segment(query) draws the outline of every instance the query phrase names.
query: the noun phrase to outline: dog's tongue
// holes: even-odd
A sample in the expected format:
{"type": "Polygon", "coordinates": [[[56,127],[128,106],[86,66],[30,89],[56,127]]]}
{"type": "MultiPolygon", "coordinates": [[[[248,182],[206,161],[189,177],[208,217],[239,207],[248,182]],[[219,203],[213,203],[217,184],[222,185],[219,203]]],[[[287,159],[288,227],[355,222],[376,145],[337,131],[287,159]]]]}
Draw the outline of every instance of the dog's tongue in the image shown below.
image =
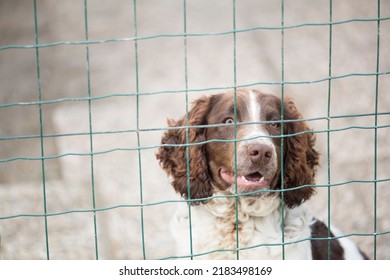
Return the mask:
{"type": "Polygon", "coordinates": [[[259,182],[262,177],[262,175],[258,172],[254,172],[256,173],[252,173],[244,176],[247,181],[254,182],[259,182]]]}

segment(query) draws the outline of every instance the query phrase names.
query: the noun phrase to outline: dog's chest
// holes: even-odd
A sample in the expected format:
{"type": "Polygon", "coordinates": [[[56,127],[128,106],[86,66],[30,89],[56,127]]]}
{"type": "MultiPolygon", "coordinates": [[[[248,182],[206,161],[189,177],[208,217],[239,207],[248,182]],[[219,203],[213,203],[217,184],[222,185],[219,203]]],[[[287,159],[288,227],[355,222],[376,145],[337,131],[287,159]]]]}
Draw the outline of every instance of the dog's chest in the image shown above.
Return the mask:
{"type": "Polygon", "coordinates": [[[280,244],[282,240],[281,237],[281,230],[276,227],[263,218],[246,216],[241,218],[239,215],[228,218],[216,218],[211,227],[207,230],[208,234],[204,235],[200,232],[206,230],[200,228],[193,233],[200,237],[196,244],[200,251],[211,250],[222,250],[222,252],[217,252],[207,257],[219,259],[237,259],[235,258],[245,259],[278,258],[279,254],[279,249],[261,245],[270,244],[280,244]]]}
{"type": "Polygon", "coordinates": [[[232,213],[218,211],[211,214],[209,208],[202,206],[197,206],[192,209],[190,218],[188,214],[188,209],[181,209],[181,211],[177,211],[172,223],[172,231],[177,243],[177,254],[184,256],[194,255],[200,259],[281,259],[285,257],[293,259],[299,258],[301,259],[310,258],[311,253],[310,242],[300,242],[282,246],[283,242],[287,242],[296,241],[302,238],[310,237],[310,232],[303,229],[305,223],[300,219],[291,223],[289,216],[285,221],[290,223],[285,225],[283,234],[280,211],[276,209],[264,217],[252,216],[242,211],[236,214],[234,210],[232,213]]]}

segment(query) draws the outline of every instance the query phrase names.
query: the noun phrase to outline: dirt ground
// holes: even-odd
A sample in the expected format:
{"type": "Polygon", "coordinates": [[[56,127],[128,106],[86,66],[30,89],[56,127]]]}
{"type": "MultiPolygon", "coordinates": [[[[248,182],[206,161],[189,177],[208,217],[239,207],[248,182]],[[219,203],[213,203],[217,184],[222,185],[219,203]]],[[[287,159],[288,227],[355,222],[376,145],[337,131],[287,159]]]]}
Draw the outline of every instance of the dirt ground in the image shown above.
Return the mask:
{"type": "Polygon", "coordinates": [[[166,176],[155,159],[155,154],[168,118],[180,118],[186,111],[186,87],[190,101],[204,94],[213,94],[234,86],[251,87],[280,96],[283,72],[285,94],[291,96],[317,136],[316,148],[321,152],[321,166],[317,174],[318,194],[309,202],[317,217],[327,222],[329,213],[333,224],[357,243],[370,258],[390,259],[390,151],[390,136],[390,1],[381,1],[380,41],[378,50],[378,15],[377,0],[355,0],[333,1],[331,13],[328,0],[285,1],[283,42],[282,38],[280,1],[264,0],[237,0],[234,12],[232,1],[196,0],[180,1],[137,1],[136,7],[129,0],[89,1],[86,10],[83,1],[37,1],[38,55],[33,47],[21,48],[5,46],[35,46],[34,1],[1,0],[0,8],[0,259],[7,259],[103,259],[158,259],[173,256],[173,241],[169,231],[169,220],[178,202],[166,176]],[[238,31],[234,40],[232,29],[235,25],[238,31]],[[41,215],[46,210],[50,214],[45,220],[41,215]],[[88,45],[88,61],[85,40],[94,42],[88,45]],[[335,24],[329,29],[330,15],[335,24]],[[95,213],[88,211],[94,207],[100,210],[95,213]],[[44,102],[39,106],[39,95],[44,102]],[[135,32],[140,39],[135,42],[135,32]],[[88,103],[89,94],[94,98],[88,103]]]}

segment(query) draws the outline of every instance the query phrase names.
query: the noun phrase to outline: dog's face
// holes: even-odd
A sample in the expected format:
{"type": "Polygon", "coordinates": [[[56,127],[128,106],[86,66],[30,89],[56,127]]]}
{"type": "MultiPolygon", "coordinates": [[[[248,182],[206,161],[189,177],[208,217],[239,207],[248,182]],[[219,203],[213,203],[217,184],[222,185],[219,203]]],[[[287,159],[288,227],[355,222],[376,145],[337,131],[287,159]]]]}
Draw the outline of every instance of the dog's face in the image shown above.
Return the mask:
{"type": "Polygon", "coordinates": [[[275,96],[250,90],[237,90],[236,93],[230,92],[200,98],[196,100],[188,115],[177,121],[170,120],[169,124],[172,128],[164,134],[157,156],[163,168],[172,178],[172,184],[176,191],[186,198],[195,199],[201,199],[210,197],[218,190],[230,193],[261,194],[263,190],[284,190],[284,199],[287,206],[292,207],[297,206],[310,197],[314,191],[313,185],[316,165],[318,165],[318,154],[314,148],[315,137],[309,129],[291,100],[282,101],[275,96]],[[281,116],[282,107],[285,113],[281,122],[281,116]],[[283,121],[283,133],[280,127],[283,121]],[[283,169],[283,181],[281,174],[283,169]]]}
{"type": "Polygon", "coordinates": [[[274,188],[279,180],[280,174],[279,162],[281,141],[280,136],[281,103],[279,99],[271,95],[267,95],[252,91],[247,92],[237,92],[235,96],[233,92],[213,96],[211,109],[206,119],[207,124],[212,125],[206,129],[205,135],[207,140],[206,151],[212,183],[220,189],[224,190],[236,184],[238,193],[245,193],[274,188]],[[213,126],[219,124],[223,126],[213,126]]]}

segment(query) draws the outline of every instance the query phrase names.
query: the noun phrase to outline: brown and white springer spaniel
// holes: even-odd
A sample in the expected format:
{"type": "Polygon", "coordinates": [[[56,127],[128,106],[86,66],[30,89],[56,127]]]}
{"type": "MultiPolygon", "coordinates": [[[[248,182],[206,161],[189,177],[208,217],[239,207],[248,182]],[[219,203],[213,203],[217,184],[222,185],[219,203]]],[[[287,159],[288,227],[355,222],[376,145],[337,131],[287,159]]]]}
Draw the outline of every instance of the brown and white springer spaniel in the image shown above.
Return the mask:
{"type": "MultiPolygon", "coordinates": [[[[196,101],[187,116],[178,121],[169,120],[170,129],[164,135],[157,157],[165,171],[171,176],[174,189],[184,198],[191,201],[191,210],[188,203],[180,203],[171,223],[171,229],[177,244],[177,256],[194,256],[200,259],[313,259],[328,259],[328,229],[326,225],[313,217],[306,208],[305,203],[314,193],[315,173],[319,155],[314,148],[315,138],[291,100],[286,100],[283,104],[279,98],[253,90],[244,89],[225,93],[202,97],[196,101]],[[281,116],[282,105],[284,109],[282,125],[281,116]]],[[[353,243],[345,238],[330,240],[330,259],[361,259],[366,258],[353,243]]]]}

